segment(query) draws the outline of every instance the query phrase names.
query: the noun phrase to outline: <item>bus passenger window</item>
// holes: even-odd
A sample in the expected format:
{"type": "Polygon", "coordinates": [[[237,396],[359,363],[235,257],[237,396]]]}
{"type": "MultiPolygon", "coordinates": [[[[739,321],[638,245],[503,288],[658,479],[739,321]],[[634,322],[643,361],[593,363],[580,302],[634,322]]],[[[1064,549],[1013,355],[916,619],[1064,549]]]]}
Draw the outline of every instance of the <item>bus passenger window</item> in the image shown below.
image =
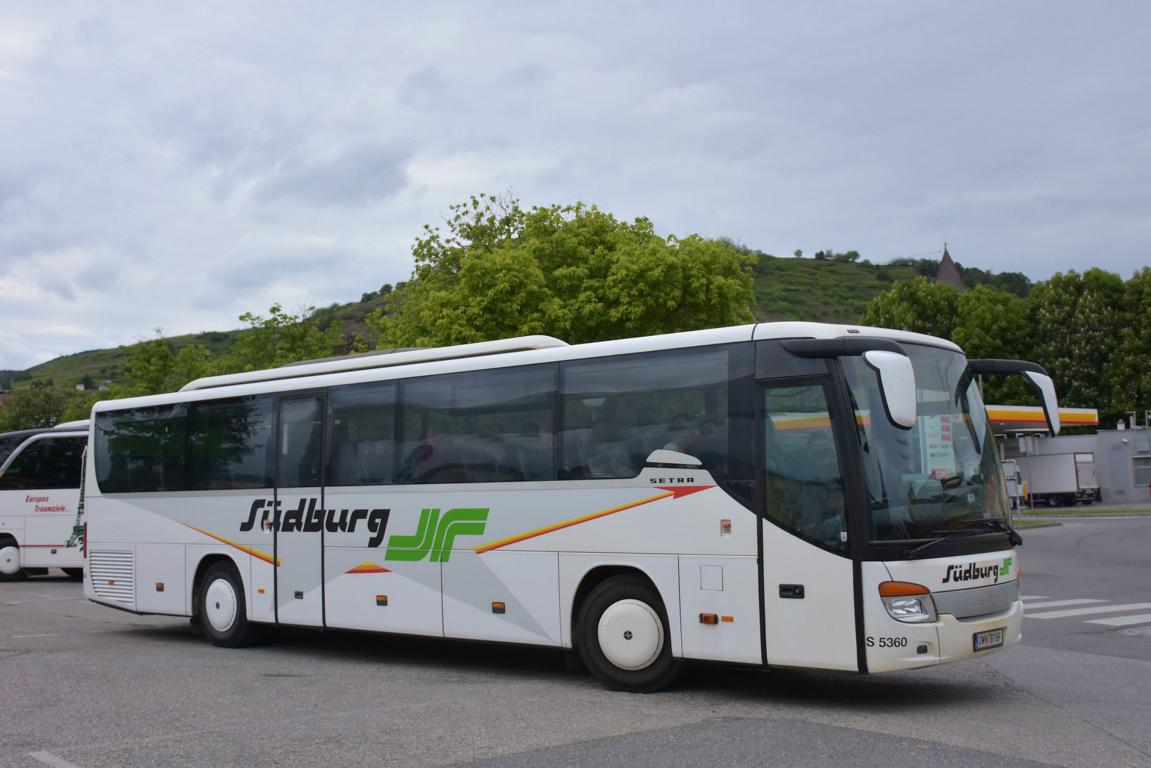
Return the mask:
{"type": "Polygon", "coordinates": [[[388,484],[394,483],[394,458],[396,385],[393,381],[364,384],[333,388],[329,395],[329,418],[332,425],[332,447],[327,484],[333,486],[346,486],[388,484]]]}
{"type": "Polygon", "coordinates": [[[74,489],[80,486],[82,452],[86,443],[85,438],[48,438],[39,440],[29,445],[14,458],[0,479],[0,490],[48,489],[74,489]]]}
{"type": "Polygon", "coordinates": [[[270,395],[195,402],[191,407],[191,435],[189,442],[190,485],[192,490],[223,490],[249,488],[269,488],[273,485],[269,450],[274,446],[273,423],[273,403],[270,395]]]}
{"type": "Polygon", "coordinates": [[[722,346],[572,361],[562,364],[563,416],[561,438],[562,460],[561,479],[633,478],[644,468],[648,456],[657,449],[674,450],[694,456],[721,482],[729,473],[732,426],[728,405],[729,386],[741,372],[741,359],[733,349],[722,346]]]}
{"type": "Polygon", "coordinates": [[[538,365],[513,368],[484,370],[405,380],[401,386],[401,439],[399,445],[399,481],[405,483],[433,483],[546,481],[555,479],[555,455],[553,441],[555,365],[538,365]]]}

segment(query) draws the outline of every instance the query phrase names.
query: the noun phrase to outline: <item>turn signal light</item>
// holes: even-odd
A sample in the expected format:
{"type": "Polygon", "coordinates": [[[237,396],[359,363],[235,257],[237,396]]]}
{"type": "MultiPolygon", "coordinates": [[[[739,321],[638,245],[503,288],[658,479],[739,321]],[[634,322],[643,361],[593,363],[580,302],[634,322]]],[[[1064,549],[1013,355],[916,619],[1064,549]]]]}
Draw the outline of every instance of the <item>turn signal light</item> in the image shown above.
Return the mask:
{"type": "Polygon", "coordinates": [[[712,613],[699,613],[699,622],[706,625],[715,625],[719,623],[719,619],[717,615],[712,613]]]}
{"type": "Polygon", "coordinates": [[[894,597],[920,595],[925,595],[931,592],[926,586],[908,582],[892,581],[888,581],[879,584],[879,593],[881,597],[894,597]]]}
{"type": "Polygon", "coordinates": [[[506,614],[506,604],[501,601],[495,601],[491,603],[491,607],[493,614],[506,614]]]}
{"type": "Polygon", "coordinates": [[[376,606],[384,607],[388,605],[388,595],[376,595],[376,606]]]}

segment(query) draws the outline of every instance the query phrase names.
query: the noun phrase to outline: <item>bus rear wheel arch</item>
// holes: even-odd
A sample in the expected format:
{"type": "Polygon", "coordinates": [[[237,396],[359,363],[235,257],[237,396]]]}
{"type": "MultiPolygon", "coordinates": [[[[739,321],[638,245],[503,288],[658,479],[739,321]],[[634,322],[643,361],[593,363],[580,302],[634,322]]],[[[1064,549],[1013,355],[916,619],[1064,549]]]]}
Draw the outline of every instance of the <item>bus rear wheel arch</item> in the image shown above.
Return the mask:
{"type": "Polygon", "coordinates": [[[21,565],[20,548],[15,539],[10,536],[0,538],[0,581],[10,582],[23,580],[27,578],[27,572],[21,565]]]}
{"type": "Polygon", "coordinates": [[[194,619],[206,637],[215,645],[223,647],[241,647],[250,643],[255,637],[255,626],[247,619],[245,594],[242,580],[234,564],[229,559],[221,558],[208,564],[201,577],[197,579],[194,600],[194,619]]]}
{"type": "Polygon", "coordinates": [[[680,671],[681,662],[672,656],[671,634],[663,601],[649,579],[632,571],[609,576],[590,589],[580,607],[575,629],[576,644],[582,661],[595,677],[611,689],[630,692],[652,692],[666,687],[672,683],[680,671]]]}

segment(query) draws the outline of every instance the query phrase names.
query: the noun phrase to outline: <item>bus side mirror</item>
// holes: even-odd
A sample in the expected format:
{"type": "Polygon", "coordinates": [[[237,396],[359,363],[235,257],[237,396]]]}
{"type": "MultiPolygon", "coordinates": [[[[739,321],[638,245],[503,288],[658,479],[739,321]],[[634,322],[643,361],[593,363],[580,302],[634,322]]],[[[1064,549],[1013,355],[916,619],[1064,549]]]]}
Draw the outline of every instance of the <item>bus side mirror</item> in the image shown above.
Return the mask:
{"type": "Polygon", "coordinates": [[[895,425],[908,430],[915,426],[917,414],[914,370],[911,361],[906,355],[889,351],[873,350],[863,353],[864,362],[876,372],[887,417],[895,425]]]}
{"type": "Polygon", "coordinates": [[[1038,391],[1042,400],[1044,413],[1051,435],[1059,435],[1061,425],[1058,401],[1053,381],[1042,366],[1032,362],[1016,360],[986,359],[969,359],[968,364],[969,375],[979,374],[996,375],[1022,375],[1032,387],[1038,391]]]}
{"type": "Polygon", "coordinates": [[[916,424],[916,391],[914,370],[910,359],[901,345],[892,339],[856,336],[827,339],[806,339],[784,340],[780,346],[799,357],[827,357],[862,356],[866,364],[876,372],[879,382],[881,396],[888,420],[895,426],[909,430],[916,424]]]}
{"type": "Polygon", "coordinates": [[[1043,402],[1044,413],[1052,436],[1059,435],[1061,424],[1058,401],[1053,381],[1049,375],[1032,371],[1024,371],[1023,375],[1034,388],[1039,391],[1043,402]]]}

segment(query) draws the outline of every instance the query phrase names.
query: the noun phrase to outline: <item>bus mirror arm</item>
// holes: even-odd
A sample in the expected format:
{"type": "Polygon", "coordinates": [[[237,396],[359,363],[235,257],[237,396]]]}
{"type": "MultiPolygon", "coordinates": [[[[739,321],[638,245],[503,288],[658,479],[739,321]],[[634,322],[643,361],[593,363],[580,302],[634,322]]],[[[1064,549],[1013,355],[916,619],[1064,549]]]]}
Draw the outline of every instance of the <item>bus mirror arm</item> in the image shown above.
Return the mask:
{"type": "Polygon", "coordinates": [[[916,424],[916,390],[913,366],[902,345],[891,339],[867,337],[843,337],[828,339],[802,339],[786,340],[782,342],[783,348],[800,357],[824,357],[861,356],[866,364],[876,373],[887,419],[894,425],[903,429],[911,429],[916,424]]]}
{"type": "Polygon", "coordinates": [[[1018,360],[986,359],[970,359],[960,392],[965,390],[969,379],[978,374],[991,375],[1021,375],[1041,396],[1045,416],[1050,434],[1054,436],[1059,434],[1061,425],[1057,395],[1053,381],[1044,368],[1036,363],[1018,360]]]}

